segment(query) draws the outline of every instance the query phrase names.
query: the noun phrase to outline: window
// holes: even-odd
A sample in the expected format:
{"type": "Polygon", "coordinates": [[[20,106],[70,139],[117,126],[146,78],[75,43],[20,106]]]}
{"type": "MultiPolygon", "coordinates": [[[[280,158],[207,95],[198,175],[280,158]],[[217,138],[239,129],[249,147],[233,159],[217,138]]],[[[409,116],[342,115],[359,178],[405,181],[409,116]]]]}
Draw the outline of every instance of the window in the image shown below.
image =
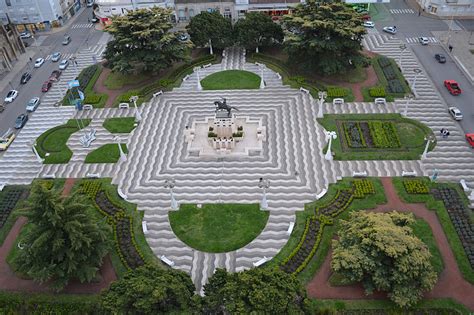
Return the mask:
{"type": "Polygon", "coordinates": [[[7,6],[11,6],[11,0],[5,0],[5,2],[7,6]]]}
{"type": "Polygon", "coordinates": [[[186,21],[185,13],[184,9],[180,9],[179,11],[178,9],[178,20],[181,21],[186,21]]]}
{"type": "Polygon", "coordinates": [[[230,8],[225,8],[223,15],[224,17],[230,19],[232,18],[230,10],[230,8]]]}
{"type": "Polygon", "coordinates": [[[190,17],[194,17],[194,9],[189,9],[189,15],[190,17]]]}

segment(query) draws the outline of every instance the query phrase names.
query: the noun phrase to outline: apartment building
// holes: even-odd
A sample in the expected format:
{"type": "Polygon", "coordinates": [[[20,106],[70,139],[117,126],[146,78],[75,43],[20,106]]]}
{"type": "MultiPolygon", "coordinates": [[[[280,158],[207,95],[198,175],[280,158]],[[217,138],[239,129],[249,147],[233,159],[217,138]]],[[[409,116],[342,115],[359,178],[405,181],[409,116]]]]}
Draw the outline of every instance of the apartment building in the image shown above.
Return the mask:
{"type": "Polygon", "coordinates": [[[426,12],[442,17],[463,17],[470,18],[474,17],[474,0],[416,0],[419,4],[426,12]]]}
{"type": "Polygon", "coordinates": [[[4,73],[10,71],[13,66],[14,62],[19,58],[20,54],[25,53],[25,49],[23,44],[19,37],[18,31],[16,29],[13,24],[6,24],[0,23],[0,76],[4,73]]]}
{"type": "Polygon", "coordinates": [[[111,16],[118,15],[123,15],[132,10],[137,9],[156,7],[167,7],[174,8],[174,0],[95,0],[95,4],[98,6],[94,10],[95,15],[99,18],[101,22],[105,24],[109,23],[111,16]]]}

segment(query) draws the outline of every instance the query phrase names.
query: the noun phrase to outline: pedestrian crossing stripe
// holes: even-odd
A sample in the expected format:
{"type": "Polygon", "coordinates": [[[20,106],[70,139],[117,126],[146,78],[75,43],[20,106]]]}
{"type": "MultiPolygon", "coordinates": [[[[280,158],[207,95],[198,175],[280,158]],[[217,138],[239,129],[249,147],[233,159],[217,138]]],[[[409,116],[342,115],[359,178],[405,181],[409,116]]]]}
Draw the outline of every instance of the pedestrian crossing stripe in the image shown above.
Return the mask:
{"type": "Polygon", "coordinates": [[[390,9],[390,13],[393,14],[413,14],[416,12],[412,9],[390,9]]]}
{"type": "MultiPolygon", "coordinates": [[[[66,54],[61,54],[60,59],[60,60],[64,59],[68,59],[73,56],[73,53],[70,53],[66,54]]],[[[52,54],[48,55],[45,58],[45,60],[50,60],[52,58],[52,54]]]]}
{"type": "Polygon", "coordinates": [[[82,23],[78,24],[75,24],[70,28],[74,29],[89,28],[91,28],[93,25],[93,23],[82,23]]]}
{"type": "MultiPolygon", "coordinates": [[[[411,38],[406,38],[406,42],[410,44],[417,43],[419,43],[419,37],[409,37],[411,38]]],[[[425,37],[427,38],[429,43],[439,43],[438,39],[435,37],[425,37]]]]}

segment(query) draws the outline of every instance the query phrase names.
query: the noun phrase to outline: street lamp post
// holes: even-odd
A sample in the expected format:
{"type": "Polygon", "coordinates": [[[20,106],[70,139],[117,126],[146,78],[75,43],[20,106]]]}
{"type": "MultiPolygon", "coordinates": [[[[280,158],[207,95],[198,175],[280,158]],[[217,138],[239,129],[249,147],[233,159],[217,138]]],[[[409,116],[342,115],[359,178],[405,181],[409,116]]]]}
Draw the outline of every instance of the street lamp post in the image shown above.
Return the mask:
{"type": "Polygon", "coordinates": [[[198,67],[196,68],[197,78],[197,88],[200,92],[202,90],[202,86],[200,82],[200,75],[199,70],[200,72],[200,67],[198,67]]]}
{"type": "Polygon", "coordinates": [[[317,118],[322,118],[323,116],[323,107],[325,99],[327,96],[327,92],[323,91],[319,91],[318,94],[318,109],[317,118]]]}
{"type": "Polygon", "coordinates": [[[427,154],[430,144],[435,141],[435,137],[433,135],[429,135],[431,136],[425,137],[426,145],[422,155],[422,160],[427,158],[427,154]]]}
{"type": "Polygon", "coordinates": [[[406,101],[405,104],[405,106],[403,115],[406,116],[407,116],[408,107],[409,103],[413,98],[413,95],[412,94],[408,94],[404,97],[406,101]]]}
{"type": "Polygon", "coordinates": [[[33,153],[34,153],[38,162],[43,163],[43,160],[39,154],[35,146],[36,144],[37,143],[33,140],[32,140],[28,143],[31,145],[33,153]]]}
{"type": "Polygon", "coordinates": [[[264,75],[264,69],[263,67],[265,66],[261,65],[260,66],[261,74],[260,89],[264,89],[265,88],[264,75]]]}
{"type": "Polygon", "coordinates": [[[400,50],[399,61],[400,68],[403,73],[402,61],[402,57],[403,53],[407,48],[408,47],[404,44],[403,44],[399,46],[400,50]]]}
{"type": "Polygon", "coordinates": [[[209,41],[210,54],[213,55],[213,53],[212,42],[210,38],[209,41]]]}
{"type": "Polygon", "coordinates": [[[135,120],[136,122],[140,122],[142,119],[141,113],[140,112],[137,107],[136,102],[138,100],[138,96],[133,96],[128,100],[131,102],[133,102],[135,110],[135,120]]]}
{"type": "Polygon", "coordinates": [[[169,189],[171,201],[171,209],[174,210],[178,210],[179,208],[178,204],[174,197],[173,190],[173,189],[175,186],[175,180],[173,179],[165,180],[164,187],[169,189]]]}
{"type": "Polygon", "coordinates": [[[416,97],[418,97],[415,86],[416,85],[416,81],[417,77],[422,71],[421,69],[417,68],[413,69],[413,70],[415,74],[411,88],[416,99],[416,97]]]}
{"type": "Polygon", "coordinates": [[[121,146],[121,142],[120,144],[121,138],[119,136],[115,136],[114,139],[115,142],[117,143],[120,155],[120,159],[121,161],[125,161],[126,160],[126,156],[121,146]]]}
{"type": "Polygon", "coordinates": [[[268,202],[266,196],[266,191],[270,186],[270,182],[268,179],[264,179],[262,176],[259,180],[258,187],[262,189],[263,189],[263,194],[262,199],[260,203],[260,206],[261,210],[267,210],[268,208],[268,202]]]}
{"type": "Polygon", "coordinates": [[[328,142],[328,146],[327,151],[325,155],[325,159],[328,160],[333,160],[333,158],[331,150],[332,140],[335,139],[333,140],[337,139],[337,133],[334,131],[326,131],[326,139],[328,142]]]}

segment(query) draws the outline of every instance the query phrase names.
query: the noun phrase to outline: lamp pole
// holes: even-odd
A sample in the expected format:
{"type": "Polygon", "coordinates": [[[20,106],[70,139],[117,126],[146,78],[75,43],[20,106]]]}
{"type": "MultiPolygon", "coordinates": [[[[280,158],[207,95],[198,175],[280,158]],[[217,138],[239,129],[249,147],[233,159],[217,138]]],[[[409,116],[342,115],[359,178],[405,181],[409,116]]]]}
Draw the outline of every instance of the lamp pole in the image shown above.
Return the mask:
{"type": "Polygon", "coordinates": [[[399,61],[400,68],[403,73],[402,61],[402,57],[403,53],[407,48],[408,47],[404,44],[403,44],[399,46],[400,50],[399,61]]]}
{"type": "Polygon", "coordinates": [[[431,136],[425,137],[426,145],[421,158],[422,160],[427,158],[427,155],[429,147],[432,142],[434,142],[435,139],[433,135],[429,135],[431,136]]]}
{"type": "Polygon", "coordinates": [[[327,96],[327,92],[325,91],[319,91],[318,94],[318,109],[317,118],[322,118],[323,116],[323,107],[325,99],[327,96]]]}
{"type": "Polygon", "coordinates": [[[337,133],[334,131],[326,131],[326,140],[328,140],[328,147],[327,151],[325,155],[325,159],[328,160],[333,160],[333,158],[331,150],[332,140],[335,139],[333,140],[337,139],[337,133]]]}
{"type": "Polygon", "coordinates": [[[174,197],[173,190],[173,189],[175,186],[175,180],[173,179],[165,180],[164,187],[169,189],[171,201],[171,210],[178,210],[179,208],[178,204],[174,197]]]}
{"type": "Polygon", "coordinates": [[[264,179],[262,176],[259,180],[258,187],[262,189],[263,189],[263,194],[262,199],[260,203],[260,206],[261,210],[267,210],[268,208],[268,202],[266,196],[266,191],[270,186],[270,182],[268,179],[264,179]]]}
{"type": "Polygon", "coordinates": [[[405,106],[403,115],[406,117],[407,115],[408,108],[409,102],[413,99],[413,95],[412,94],[408,94],[404,97],[406,101],[405,104],[405,106]]]}
{"type": "Polygon", "coordinates": [[[200,82],[200,75],[199,70],[200,72],[200,67],[198,67],[196,68],[197,78],[197,88],[200,92],[202,90],[202,86],[200,82]]]}
{"type": "Polygon", "coordinates": [[[264,89],[265,88],[264,75],[264,69],[263,67],[265,66],[261,65],[260,66],[261,74],[260,89],[264,89]]]}
{"type": "Polygon", "coordinates": [[[136,102],[138,100],[138,96],[133,96],[128,100],[131,102],[133,102],[135,110],[135,120],[136,122],[140,122],[142,119],[141,113],[140,112],[137,107],[136,102]]]}
{"type": "Polygon", "coordinates": [[[415,87],[416,83],[417,76],[422,72],[422,70],[418,68],[417,68],[413,69],[413,70],[415,74],[413,81],[412,86],[411,88],[416,99],[417,96],[418,97],[415,87]]]}
{"type": "Polygon", "coordinates": [[[114,140],[117,144],[118,146],[120,156],[120,160],[123,161],[127,160],[126,159],[126,156],[122,149],[120,141],[121,141],[121,138],[119,136],[115,136],[114,139],[114,140]]]}

